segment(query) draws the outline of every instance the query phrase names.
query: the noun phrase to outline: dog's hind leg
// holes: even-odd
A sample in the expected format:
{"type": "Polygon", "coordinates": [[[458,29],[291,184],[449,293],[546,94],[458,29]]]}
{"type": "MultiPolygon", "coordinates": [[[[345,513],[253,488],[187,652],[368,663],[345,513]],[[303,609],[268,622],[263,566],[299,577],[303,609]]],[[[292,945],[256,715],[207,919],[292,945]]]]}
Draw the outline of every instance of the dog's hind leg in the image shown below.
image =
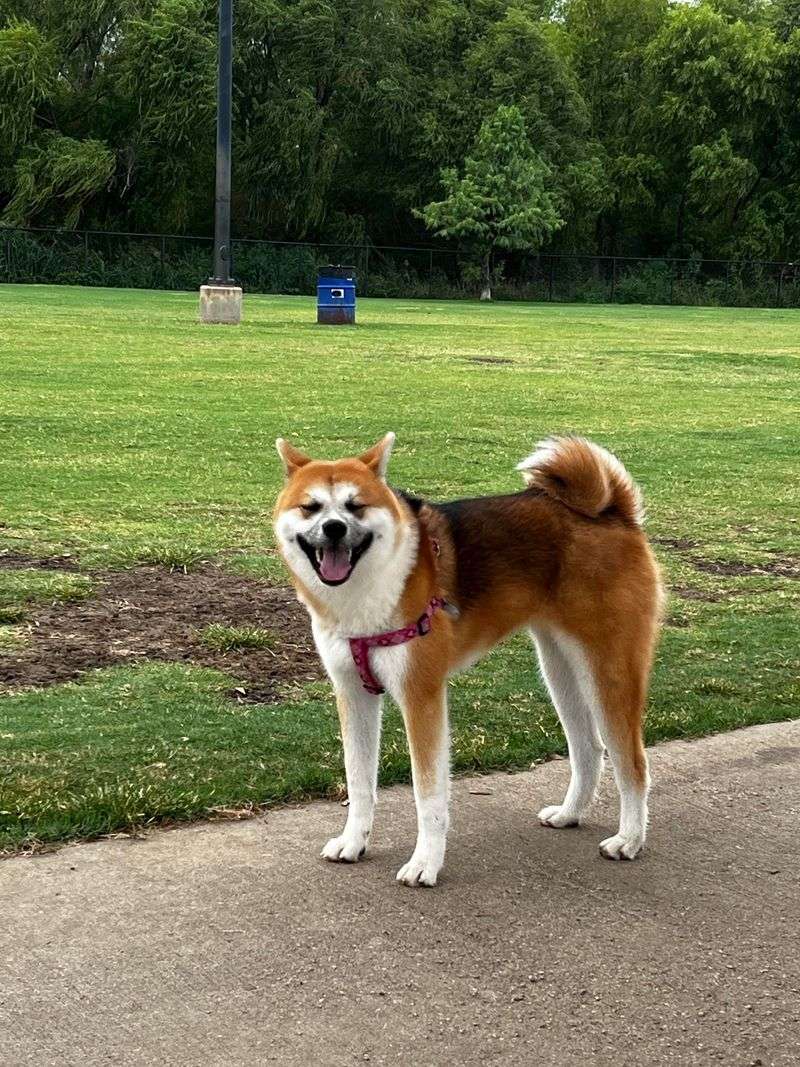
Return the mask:
{"type": "Polygon", "coordinates": [[[343,834],[328,841],[321,854],[325,859],[341,862],[356,862],[365,853],[372,827],[376,798],[381,719],[381,697],[366,692],[358,681],[337,689],[336,696],[343,744],[348,795],[348,812],[343,834]]]}
{"type": "Polygon", "coordinates": [[[608,860],[634,859],[645,843],[648,817],[647,801],[650,783],[647,758],[643,743],[642,724],[649,671],[649,655],[632,655],[633,641],[630,647],[595,650],[594,669],[600,709],[600,730],[611,760],[620,797],[620,820],[618,833],[600,842],[600,851],[608,860]]]}
{"type": "Polygon", "coordinates": [[[578,645],[564,635],[555,635],[543,629],[533,632],[542,675],[563,727],[568,744],[572,778],[561,805],[546,806],[537,814],[542,825],[559,828],[577,825],[594,797],[603,767],[603,745],[598,729],[596,713],[592,706],[592,681],[587,675],[589,669],[578,645]]]}

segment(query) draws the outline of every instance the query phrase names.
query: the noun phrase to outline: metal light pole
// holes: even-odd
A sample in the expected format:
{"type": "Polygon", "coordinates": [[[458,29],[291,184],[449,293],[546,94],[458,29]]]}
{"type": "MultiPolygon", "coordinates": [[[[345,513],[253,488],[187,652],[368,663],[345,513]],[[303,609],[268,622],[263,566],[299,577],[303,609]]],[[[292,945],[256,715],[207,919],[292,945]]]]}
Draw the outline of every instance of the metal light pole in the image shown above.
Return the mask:
{"type": "Polygon", "coordinates": [[[230,219],[231,163],[232,83],[232,43],[233,15],[232,0],[219,0],[217,113],[216,173],[214,273],[210,281],[216,284],[230,284],[230,219]]]}
{"type": "Polygon", "coordinates": [[[200,317],[202,322],[238,324],[241,318],[242,290],[231,279],[230,207],[231,187],[232,70],[233,28],[233,0],[219,0],[217,107],[216,174],[214,257],[213,275],[200,291],[200,317]]]}

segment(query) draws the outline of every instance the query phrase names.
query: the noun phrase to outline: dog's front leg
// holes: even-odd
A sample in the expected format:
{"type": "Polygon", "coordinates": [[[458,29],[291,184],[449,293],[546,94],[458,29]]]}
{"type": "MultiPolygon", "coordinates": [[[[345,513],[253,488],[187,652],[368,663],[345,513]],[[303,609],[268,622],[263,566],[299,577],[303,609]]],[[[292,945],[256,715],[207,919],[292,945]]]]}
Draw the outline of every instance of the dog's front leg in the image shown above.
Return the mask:
{"type": "Polygon", "coordinates": [[[381,718],[381,698],[366,692],[360,683],[352,686],[337,687],[336,696],[343,744],[349,805],[346,824],[341,835],[328,841],[321,854],[327,860],[342,862],[355,862],[364,855],[372,827],[376,797],[381,718]]]}
{"type": "Polygon", "coordinates": [[[418,827],[417,843],[412,858],[398,871],[397,880],[409,886],[434,886],[444,861],[449,815],[450,768],[449,763],[449,735],[446,690],[443,686],[440,692],[423,696],[410,694],[401,702],[411,753],[414,792],[417,811],[418,827]]]}

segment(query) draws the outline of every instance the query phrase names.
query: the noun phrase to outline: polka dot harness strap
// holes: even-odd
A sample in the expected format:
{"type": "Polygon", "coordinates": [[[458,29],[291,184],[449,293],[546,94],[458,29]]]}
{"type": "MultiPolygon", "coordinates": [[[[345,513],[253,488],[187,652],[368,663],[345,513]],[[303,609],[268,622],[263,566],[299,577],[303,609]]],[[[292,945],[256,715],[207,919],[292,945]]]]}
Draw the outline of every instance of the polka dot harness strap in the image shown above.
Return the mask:
{"type": "Polygon", "coordinates": [[[365,690],[371,694],[378,695],[385,692],[371,670],[369,659],[369,648],[388,647],[403,644],[419,636],[424,636],[430,632],[432,615],[440,608],[444,608],[446,603],[443,598],[434,597],[430,601],[425,611],[414,624],[395,630],[372,636],[349,638],[351,653],[365,690]]]}

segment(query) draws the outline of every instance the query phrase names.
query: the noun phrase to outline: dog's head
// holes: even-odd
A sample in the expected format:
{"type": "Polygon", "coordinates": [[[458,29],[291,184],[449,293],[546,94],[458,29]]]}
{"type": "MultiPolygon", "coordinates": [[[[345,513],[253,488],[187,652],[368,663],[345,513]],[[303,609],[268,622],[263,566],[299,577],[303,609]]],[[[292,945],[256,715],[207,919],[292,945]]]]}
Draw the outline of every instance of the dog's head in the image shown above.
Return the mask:
{"type": "Polygon", "coordinates": [[[332,588],[346,586],[348,594],[366,588],[387,570],[409,522],[398,499],[386,484],[385,476],[395,434],[389,433],[371,449],[357,457],[332,462],[313,460],[282,439],[277,439],[276,446],[284,465],[286,481],[275,507],[275,529],[282,553],[294,576],[312,593],[330,602],[332,588]]]}

